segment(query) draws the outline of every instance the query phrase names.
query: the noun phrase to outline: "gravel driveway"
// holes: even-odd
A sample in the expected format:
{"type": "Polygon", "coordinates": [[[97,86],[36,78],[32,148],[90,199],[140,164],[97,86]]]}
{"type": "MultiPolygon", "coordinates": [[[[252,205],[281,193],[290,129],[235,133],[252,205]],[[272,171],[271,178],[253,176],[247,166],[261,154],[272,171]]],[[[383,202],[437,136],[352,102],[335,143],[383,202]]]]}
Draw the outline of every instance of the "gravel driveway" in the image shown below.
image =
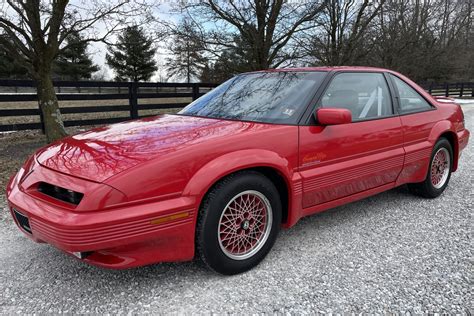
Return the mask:
{"type": "MultiPolygon", "coordinates": [[[[3,211],[0,220],[0,314],[21,313],[137,313],[228,312],[232,313],[285,312],[298,313],[321,312],[436,312],[473,313],[472,280],[473,273],[472,214],[474,207],[474,152],[472,139],[460,162],[459,171],[453,174],[449,187],[439,199],[426,200],[410,195],[404,187],[399,188],[301,220],[293,229],[282,231],[273,250],[258,267],[242,275],[225,277],[209,272],[198,263],[161,264],[125,271],[112,271],[89,266],[74,259],[47,245],[35,244],[22,235],[7,215],[4,202],[0,200],[0,207],[3,211]]],[[[474,105],[463,105],[468,128],[474,132],[474,105]]]]}

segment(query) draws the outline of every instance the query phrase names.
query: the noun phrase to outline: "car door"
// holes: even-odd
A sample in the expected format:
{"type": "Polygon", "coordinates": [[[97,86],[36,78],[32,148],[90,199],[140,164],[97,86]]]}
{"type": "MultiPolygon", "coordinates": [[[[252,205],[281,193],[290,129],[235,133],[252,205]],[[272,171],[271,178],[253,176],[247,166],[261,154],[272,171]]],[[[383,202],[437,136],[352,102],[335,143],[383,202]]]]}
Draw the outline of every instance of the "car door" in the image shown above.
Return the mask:
{"type": "Polygon", "coordinates": [[[437,115],[434,107],[419,93],[415,89],[402,79],[395,75],[391,74],[389,76],[393,84],[398,101],[400,117],[403,128],[404,140],[404,147],[406,154],[404,166],[401,174],[398,180],[399,183],[412,182],[419,182],[424,180],[427,172],[433,144],[428,141],[429,136],[434,125],[437,121],[437,115]]]}
{"type": "Polygon", "coordinates": [[[395,114],[391,95],[386,76],[379,72],[338,72],[333,77],[315,107],[344,108],[351,110],[353,123],[337,125],[321,126],[313,118],[307,126],[300,126],[299,145],[299,170],[302,177],[303,189],[303,209],[395,182],[402,168],[404,159],[403,140],[400,118],[395,114]]]}

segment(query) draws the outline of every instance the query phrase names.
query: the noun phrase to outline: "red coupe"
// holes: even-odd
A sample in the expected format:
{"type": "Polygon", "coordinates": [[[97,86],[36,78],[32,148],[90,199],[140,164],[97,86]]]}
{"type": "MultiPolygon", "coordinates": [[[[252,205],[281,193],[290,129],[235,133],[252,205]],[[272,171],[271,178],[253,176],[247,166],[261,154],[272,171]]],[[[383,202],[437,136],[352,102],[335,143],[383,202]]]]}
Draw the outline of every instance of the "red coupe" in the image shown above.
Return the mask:
{"type": "Polygon", "coordinates": [[[272,248],[280,227],[290,228],[301,218],[405,184],[415,193],[427,198],[435,198],[445,190],[451,175],[457,168],[459,158],[469,139],[469,131],[465,129],[463,113],[459,105],[434,98],[403,75],[386,69],[355,67],[283,69],[247,73],[236,76],[187,106],[176,115],[164,115],[107,126],[69,137],[41,149],[31,157],[10,181],[7,188],[8,203],[15,222],[26,235],[35,241],[48,243],[91,264],[111,268],[126,268],[160,262],[189,260],[199,256],[211,269],[224,274],[233,274],[245,271],[257,265],[272,248]]]}

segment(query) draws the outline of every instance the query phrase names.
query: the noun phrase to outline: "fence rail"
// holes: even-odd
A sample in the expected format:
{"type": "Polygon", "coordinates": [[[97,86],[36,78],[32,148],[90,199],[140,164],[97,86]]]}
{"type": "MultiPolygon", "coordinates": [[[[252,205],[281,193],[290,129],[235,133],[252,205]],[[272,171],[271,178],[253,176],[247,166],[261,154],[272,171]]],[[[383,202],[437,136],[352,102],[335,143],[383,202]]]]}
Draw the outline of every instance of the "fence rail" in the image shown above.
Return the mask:
{"type": "MultiPolygon", "coordinates": [[[[103,118],[89,118],[74,120],[64,120],[64,126],[72,126],[99,125],[119,122],[130,119],[135,119],[147,115],[139,115],[139,110],[157,110],[179,108],[186,106],[192,100],[196,99],[218,85],[209,83],[155,83],[147,82],[143,83],[129,82],[60,81],[54,81],[54,85],[59,101],[83,101],[128,100],[126,105],[106,105],[72,106],[64,107],[60,105],[61,114],[85,114],[105,112],[128,112],[127,116],[103,118]],[[174,99],[185,98],[185,102],[161,102],[140,104],[139,99],[157,100],[170,98],[174,99]]],[[[6,108],[5,103],[26,102],[37,101],[36,85],[34,81],[28,80],[0,80],[0,119],[10,117],[37,116],[41,122],[15,123],[9,123],[5,124],[0,120],[0,132],[31,129],[44,129],[44,122],[39,108],[6,108]]]]}
{"type": "Polygon", "coordinates": [[[444,83],[421,83],[420,86],[422,87],[432,95],[434,96],[455,97],[474,97],[474,82],[462,82],[450,83],[446,82],[444,83]]]}
{"type": "MultiPolygon", "coordinates": [[[[218,85],[207,83],[156,83],[146,82],[142,83],[126,82],[67,81],[55,81],[54,85],[59,101],[84,101],[127,100],[126,104],[114,105],[64,106],[60,106],[61,114],[86,114],[84,118],[64,121],[65,126],[79,126],[108,124],[141,117],[147,115],[140,115],[140,111],[179,108],[186,106],[192,100],[196,99],[218,85]],[[157,100],[170,98],[175,99],[185,98],[187,100],[180,102],[161,102],[140,104],[139,99],[157,100]],[[111,113],[126,112],[128,114],[116,117],[98,118],[90,115],[91,113],[111,113]]],[[[32,108],[21,107],[17,108],[6,108],[5,103],[26,102],[37,101],[36,86],[34,81],[28,80],[0,80],[0,132],[31,129],[45,129],[41,113],[38,107],[32,108]],[[8,123],[7,118],[33,116],[39,117],[39,122],[30,122],[8,123]]],[[[421,83],[422,87],[434,96],[457,97],[474,97],[474,82],[459,82],[457,83],[421,83]]]]}

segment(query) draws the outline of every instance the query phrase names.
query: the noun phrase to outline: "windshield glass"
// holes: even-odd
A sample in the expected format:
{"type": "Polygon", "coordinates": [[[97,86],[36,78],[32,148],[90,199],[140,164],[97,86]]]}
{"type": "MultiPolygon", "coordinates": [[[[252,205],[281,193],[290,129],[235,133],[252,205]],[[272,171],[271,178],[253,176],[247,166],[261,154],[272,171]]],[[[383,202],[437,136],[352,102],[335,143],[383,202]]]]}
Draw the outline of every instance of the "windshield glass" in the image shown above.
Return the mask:
{"type": "Polygon", "coordinates": [[[184,115],[262,122],[271,123],[295,124],[326,74],[325,72],[259,72],[239,75],[227,81],[208,93],[191,103],[178,113],[184,115]]]}

